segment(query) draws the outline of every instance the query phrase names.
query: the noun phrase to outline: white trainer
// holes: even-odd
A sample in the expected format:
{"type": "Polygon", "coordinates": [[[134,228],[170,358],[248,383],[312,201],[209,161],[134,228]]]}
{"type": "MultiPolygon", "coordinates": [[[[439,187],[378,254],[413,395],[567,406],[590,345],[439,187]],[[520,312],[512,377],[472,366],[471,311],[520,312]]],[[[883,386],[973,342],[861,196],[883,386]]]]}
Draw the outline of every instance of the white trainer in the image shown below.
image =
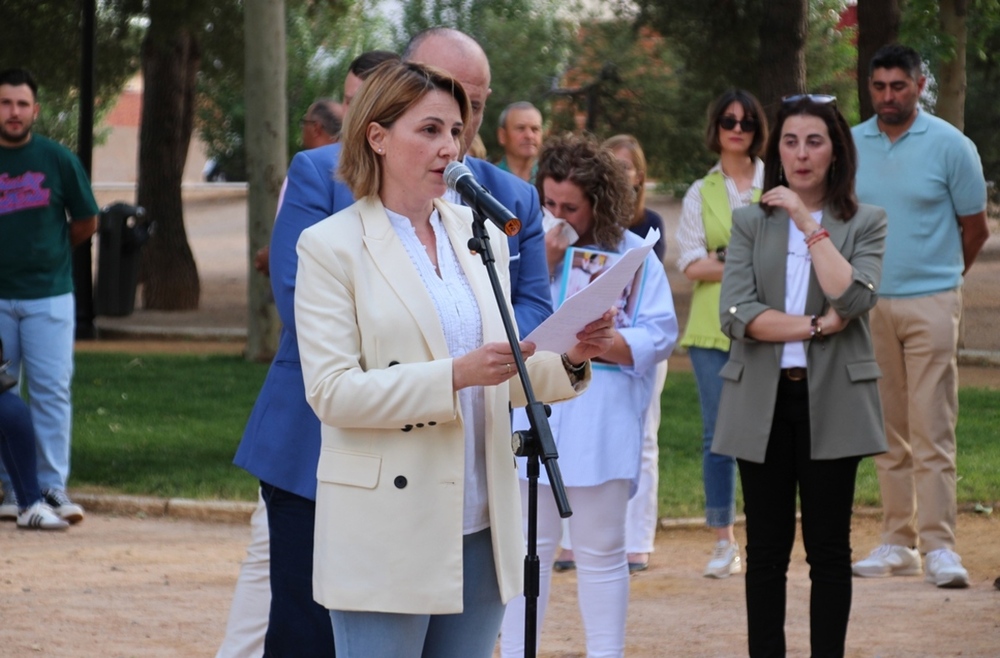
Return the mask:
{"type": "Polygon", "coordinates": [[[878,577],[918,575],[921,571],[921,559],[917,550],[903,546],[888,544],[883,544],[874,549],[868,556],[852,565],[852,571],[855,576],[864,577],[878,577]]]}
{"type": "Polygon", "coordinates": [[[0,504],[0,521],[16,521],[20,510],[17,498],[13,492],[3,494],[2,504],[0,504]]]}
{"type": "Polygon", "coordinates": [[[73,502],[68,496],[65,491],[57,489],[44,489],[42,492],[43,498],[59,517],[71,524],[75,524],[81,522],[84,517],[84,511],[81,506],[73,502]]]}
{"type": "Polygon", "coordinates": [[[961,559],[958,554],[947,548],[942,548],[926,553],[926,571],[925,580],[932,583],[941,588],[966,588],[969,583],[968,571],[961,565],[961,559]]]}
{"type": "Polygon", "coordinates": [[[739,546],[734,542],[730,542],[726,540],[720,540],[716,544],[713,550],[712,557],[705,568],[704,577],[721,579],[726,578],[733,574],[742,572],[742,563],[739,546]]]}
{"type": "Polygon", "coordinates": [[[40,530],[64,530],[69,527],[69,523],[59,517],[49,505],[42,500],[40,500],[18,514],[16,524],[19,529],[40,530]]]}

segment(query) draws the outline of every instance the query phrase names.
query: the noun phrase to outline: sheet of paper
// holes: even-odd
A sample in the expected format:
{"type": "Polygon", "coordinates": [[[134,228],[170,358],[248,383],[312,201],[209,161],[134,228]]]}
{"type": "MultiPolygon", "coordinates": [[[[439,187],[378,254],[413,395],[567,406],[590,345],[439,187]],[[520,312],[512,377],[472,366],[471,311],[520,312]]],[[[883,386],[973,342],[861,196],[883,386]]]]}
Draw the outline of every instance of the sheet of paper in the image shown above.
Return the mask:
{"type": "Polygon", "coordinates": [[[628,250],[618,261],[585,287],[570,297],[549,317],[524,339],[537,345],[537,349],[561,353],[566,351],[577,343],[576,335],[588,324],[597,319],[616,303],[654,245],[659,239],[659,230],[653,229],[647,233],[642,246],[628,250]]]}

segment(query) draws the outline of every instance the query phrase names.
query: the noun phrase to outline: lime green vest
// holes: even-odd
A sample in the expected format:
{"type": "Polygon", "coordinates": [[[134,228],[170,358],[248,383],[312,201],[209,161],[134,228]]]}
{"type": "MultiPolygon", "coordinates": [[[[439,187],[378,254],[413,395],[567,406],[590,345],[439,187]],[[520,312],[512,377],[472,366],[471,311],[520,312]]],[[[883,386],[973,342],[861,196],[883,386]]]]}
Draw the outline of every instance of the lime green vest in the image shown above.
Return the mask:
{"type": "MultiPolygon", "coordinates": [[[[725,351],[730,350],[730,339],[721,332],[719,314],[721,282],[694,281],[689,319],[680,345],[725,351]]],[[[707,250],[713,252],[720,247],[728,246],[732,225],[732,211],[730,207],[724,177],[720,170],[705,177],[701,188],[702,214],[707,250]]],[[[761,189],[754,188],[751,198],[753,202],[757,202],[761,195],[761,189]]]]}

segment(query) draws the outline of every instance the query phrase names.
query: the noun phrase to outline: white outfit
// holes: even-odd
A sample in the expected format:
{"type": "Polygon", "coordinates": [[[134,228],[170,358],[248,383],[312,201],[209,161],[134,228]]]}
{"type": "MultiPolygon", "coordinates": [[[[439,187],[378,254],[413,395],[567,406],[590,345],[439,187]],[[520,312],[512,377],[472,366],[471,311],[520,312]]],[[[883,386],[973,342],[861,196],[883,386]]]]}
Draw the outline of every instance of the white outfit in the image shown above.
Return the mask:
{"type": "Polygon", "coordinates": [[[658,435],[661,418],[661,400],[668,369],[667,359],[657,364],[653,391],[646,414],[645,431],[642,444],[640,473],[637,492],[628,502],[626,518],[626,553],[650,553],[654,551],[655,536],[658,519],[658,435]]]}
{"type": "Polygon", "coordinates": [[[251,537],[247,549],[247,556],[241,564],[240,571],[234,592],[224,638],[215,658],[258,658],[263,655],[264,640],[268,624],[270,606],[269,553],[269,537],[266,507],[259,494],[257,506],[250,519],[251,537]]]}
{"type": "MultiPolygon", "coordinates": [[[[590,389],[577,398],[553,405],[549,421],[559,453],[559,465],[574,514],[569,520],[578,580],[578,594],[587,638],[588,658],[623,655],[629,580],[625,547],[625,514],[628,500],[638,487],[646,411],[653,391],[657,363],[667,358],[677,339],[678,327],[669,285],[661,262],[650,252],[646,260],[641,296],[634,321],[618,330],[629,346],[634,360],[631,366],[595,363],[590,389]]],[[[552,566],[562,527],[549,489],[539,487],[538,553],[541,563],[538,629],[542,628],[552,566]]],[[[501,636],[501,655],[507,658],[522,654],[524,596],[518,596],[509,604],[501,636]]],[[[643,239],[626,231],[618,252],[639,246],[643,239]]],[[[519,457],[518,464],[522,481],[522,502],[526,501],[525,459],[519,457]]],[[[522,429],[528,426],[524,413],[515,410],[513,427],[522,429]]],[[[551,282],[554,299],[562,286],[560,271],[551,282]]],[[[549,484],[544,469],[539,484],[549,484]]],[[[526,524],[528,510],[522,509],[526,524]]]]}

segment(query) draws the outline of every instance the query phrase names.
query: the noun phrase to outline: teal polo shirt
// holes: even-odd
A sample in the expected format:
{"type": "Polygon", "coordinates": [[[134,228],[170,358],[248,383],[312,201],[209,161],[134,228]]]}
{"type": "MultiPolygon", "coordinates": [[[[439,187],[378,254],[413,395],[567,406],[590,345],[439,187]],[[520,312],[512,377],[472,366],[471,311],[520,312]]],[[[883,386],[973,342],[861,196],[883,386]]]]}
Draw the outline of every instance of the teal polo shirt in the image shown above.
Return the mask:
{"type": "Polygon", "coordinates": [[[99,212],[87,176],[78,158],[62,145],[39,135],[33,135],[27,144],[14,148],[0,147],[0,299],[37,299],[65,294],[73,291],[71,248],[67,215],[74,220],[89,218],[99,212]]]}
{"type": "Polygon", "coordinates": [[[957,217],[975,214],[986,209],[986,186],[981,163],[975,144],[952,125],[923,111],[918,111],[913,126],[893,143],[878,129],[877,115],[851,129],[858,152],[856,191],[861,202],[882,207],[887,211],[888,230],[879,295],[886,297],[919,297],[954,289],[961,285],[964,266],[961,235],[957,217]]]}

